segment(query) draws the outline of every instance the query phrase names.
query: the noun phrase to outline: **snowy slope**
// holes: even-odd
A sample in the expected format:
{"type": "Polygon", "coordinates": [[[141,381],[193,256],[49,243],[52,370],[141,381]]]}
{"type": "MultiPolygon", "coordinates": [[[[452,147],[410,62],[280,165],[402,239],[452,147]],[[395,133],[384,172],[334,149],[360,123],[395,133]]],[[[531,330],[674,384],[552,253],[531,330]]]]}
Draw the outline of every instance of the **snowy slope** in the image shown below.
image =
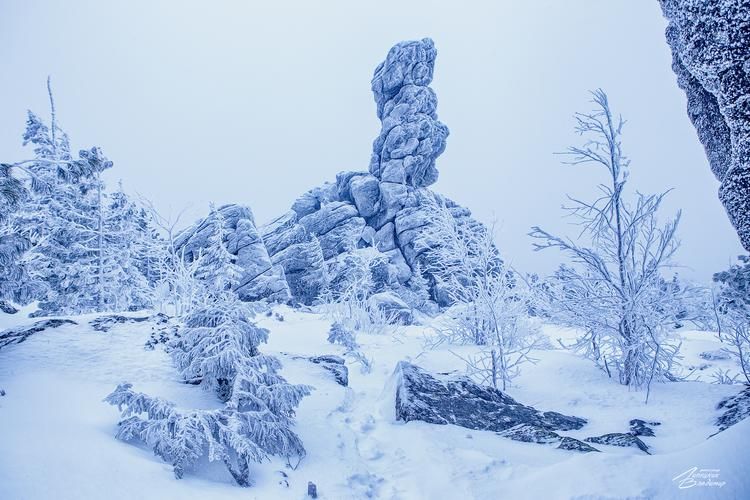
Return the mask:
{"type": "MultiPolygon", "coordinates": [[[[559,348],[535,353],[539,364],[527,365],[510,394],[522,403],[590,419],[585,428],[567,434],[578,438],[627,430],[631,418],[661,421],[654,438],[643,438],[655,455],[648,456],[635,449],[598,446],[604,453],[581,454],[509,440],[488,432],[416,422],[394,422],[392,372],[398,360],[409,360],[432,371],[462,370],[462,362],[446,348],[424,352],[425,327],[404,327],[387,335],[358,337],[366,355],[374,360],[372,373],[364,374],[349,359],[350,388],[338,386],[328,372],[300,357],[344,352],[326,341],[329,322],[322,316],[279,308],[285,321],[264,317],[260,322],[272,331],[265,352],[277,354],[284,365],[283,375],[291,382],[311,384],[317,389],[300,404],[297,429],[309,453],[296,470],[289,469],[281,459],[255,467],[256,485],[250,489],[237,488],[223,467],[205,464],[181,480],[175,480],[169,467],[147,449],[113,439],[119,412],[101,401],[120,381],[129,380],[138,390],[170,399],[187,408],[209,408],[218,405],[213,395],[181,383],[170,360],[160,347],[153,351],[143,350],[152,328],[148,323],[118,325],[106,333],[93,331],[87,323],[93,316],[73,318],[80,323],[36,334],[23,343],[0,349],[0,385],[8,394],[0,399],[0,499],[81,499],[304,498],[308,481],[316,483],[321,498],[455,499],[460,498],[750,498],[750,480],[745,471],[750,445],[750,422],[745,421],[712,438],[716,402],[739,391],[739,386],[714,385],[699,381],[655,385],[648,405],[643,405],[644,392],[633,392],[607,379],[587,361],[559,348]],[[723,486],[680,488],[673,478],[692,467],[718,469],[723,486]]],[[[719,347],[711,334],[685,333],[685,350],[691,355],[719,347]]],[[[553,341],[571,333],[555,327],[544,327],[553,341]]],[[[18,317],[4,317],[0,329],[19,321],[18,317]]]]}

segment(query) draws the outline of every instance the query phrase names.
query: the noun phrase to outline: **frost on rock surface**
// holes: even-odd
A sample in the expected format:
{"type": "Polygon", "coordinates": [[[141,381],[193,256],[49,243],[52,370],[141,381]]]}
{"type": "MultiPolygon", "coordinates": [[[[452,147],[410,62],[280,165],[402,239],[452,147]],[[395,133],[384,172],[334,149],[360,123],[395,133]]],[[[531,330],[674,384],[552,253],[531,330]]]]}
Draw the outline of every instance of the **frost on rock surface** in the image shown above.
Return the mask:
{"type": "Polygon", "coordinates": [[[745,248],[750,251],[750,1],[746,0],[660,0],[663,12],[669,22],[666,32],[667,41],[671,48],[673,57],[673,69],[677,76],[678,84],[686,92],[688,114],[705,149],[713,173],[721,183],[719,197],[745,248]]]}
{"type": "Polygon", "coordinates": [[[401,42],[391,48],[385,60],[376,68],[372,82],[372,88],[377,106],[377,114],[382,123],[381,133],[373,143],[373,153],[369,169],[370,173],[382,181],[418,187],[428,186],[436,182],[438,175],[434,160],[444,151],[449,129],[436,118],[437,97],[429,86],[433,77],[434,63],[437,53],[432,39],[426,38],[418,41],[401,42]]]}
{"type": "MultiPolygon", "coordinates": [[[[420,307],[425,310],[436,310],[435,304],[448,305],[431,275],[422,249],[416,247],[416,241],[429,221],[429,212],[436,203],[448,206],[459,224],[481,225],[471,217],[470,211],[428,189],[438,178],[436,159],[444,149],[449,129],[437,119],[435,92],[430,88],[437,52],[431,39],[397,43],[375,71],[372,86],[378,117],[382,123],[381,132],[375,140],[369,171],[344,170],[337,174],[334,181],[323,183],[300,196],[292,205],[290,210],[257,230],[249,209],[233,205],[220,208],[229,224],[229,232],[240,232],[243,243],[237,246],[249,258],[237,258],[247,273],[237,290],[244,301],[259,298],[312,305],[324,290],[333,288],[345,267],[346,257],[363,248],[372,247],[382,254],[389,270],[378,269],[380,276],[372,278],[395,294],[394,303],[407,298],[399,295],[410,285],[411,291],[429,297],[420,307]],[[420,276],[414,280],[414,269],[420,269],[420,276]],[[416,283],[424,290],[413,290],[416,283]]],[[[202,220],[181,236],[179,242],[186,250],[186,258],[194,258],[198,250],[206,247],[208,222],[202,220]]]]}
{"type": "MultiPolygon", "coordinates": [[[[236,205],[226,205],[217,209],[224,221],[225,226],[227,250],[236,257],[235,264],[243,270],[236,291],[241,299],[250,301],[265,298],[272,300],[285,301],[290,298],[290,292],[282,267],[273,263],[257,228],[251,210],[247,207],[236,205]]],[[[210,240],[215,230],[211,214],[178,235],[175,244],[177,250],[187,261],[193,261],[210,246],[210,240]]]]}
{"type": "Polygon", "coordinates": [[[475,383],[466,377],[437,377],[410,363],[402,361],[397,365],[394,375],[396,379],[396,413],[397,419],[407,422],[415,420],[444,425],[451,424],[473,429],[500,432],[522,425],[545,431],[562,431],[581,429],[587,421],[581,417],[568,416],[552,411],[542,412],[519,403],[502,391],[475,383]]]}

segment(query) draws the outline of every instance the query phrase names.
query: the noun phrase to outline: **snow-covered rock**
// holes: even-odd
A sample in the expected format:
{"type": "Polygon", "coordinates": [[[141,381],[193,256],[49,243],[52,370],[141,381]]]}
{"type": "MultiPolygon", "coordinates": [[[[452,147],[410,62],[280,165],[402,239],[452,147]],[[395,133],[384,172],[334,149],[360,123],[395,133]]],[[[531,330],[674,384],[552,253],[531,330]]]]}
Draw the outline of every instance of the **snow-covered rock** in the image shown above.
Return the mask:
{"type": "Polygon", "coordinates": [[[654,431],[652,427],[661,425],[661,423],[657,421],[645,421],[641,419],[633,419],[629,421],[630,429],[630,433],[636,436],[641,436],[654,437],[655,435],[654,431]]]}
{"type": "MultiPolygon", "coordinates": [[[[374,142],[369,172],[346,170],[338,173],[334,182],[327,182],[302,194],[292,205],[290,210],[263,227],[257,228],[249,208],[232,205],[219,208],[227,223],[230,236],[229,249],[238,255],[237,263],[247,271],[237,290],[245,301],[263,298],[275,301],[312,304],[326,286],[334,288],[346,272],[347,256],[363,247],[372,247],[382,255],[387,267],[378,266],[373,272],[378,292],[388,291],[397,296],[412,277],[416,264],[429,276],[429,266],[418,262],[420,251],[415,245],[436,201],[448,204],[458,223],[484,227],[472,218],[468,210],[427,189],[439,176],[434,162],[444,149],[448,128],[436,119],[437,98],[429,85],[432,80],[436,51],[431,39],[397,43],[374,72],[372,88],[382,129],[374,142]]],[[[198,249],[207,246],[210,224],[204,219],[178,237],[179,248],[185,248],[187,259],[195,258],[198,249]]],[[[449,301],[428,278],[424,283],[426,295],[445,306],[449,301]]],[[[433,311],[438,307],[430,300],[422,312],[433,311]]]]}
{"type": "Polygon", "coordinates": [[[321,366],[332,374],[336,383],[344,387],[348,386],[348,382],[349,378],[348,373],[348,369],[345,365],[345,361],[342,357],[335,355],[322,355],[308,358],[310,362],[321,366]]]}
{"type": "Polygon", "coordinates": [[[528,424],[520,424],[499,433],[499,435],[517,441],[551,445],[556,444],[556,448],[573,451],[577,451],[586,453],[591,452],[598,452],[599,450],[577,439],[567,436],[561,436],[555,432],[532,425],[528,424]]]}
{"type": "Polygon", "coordinates": [[[368,300],[372,306],[383,312],[390,321],[404,325],[408,325],[412,324],[414,320],[412,310],[403,300],[393,293],[389,292],[381,292],[371,296],[368,300]]]}
{"type": "Polygon", "coordinates": [[[437,52],[431,39],[426,39],[398,43],[390,50],[385,60],[376,68],[372,81],[372,88],[382,126],[381,132],[373,144],[373,151],[369,172],[384,181],[418,187],[427,186],[434,183],[439,176],[434,161],[445,150],[445,141],[449,132],[447,127],[438,121],[436,112],[437,98],[433,90],[428,86],[432,80],[435,60],[437,52]]]}
{"type": "Polygon", "coordinates": [[[623,447],[632,447],[637,448],[646,453],[650,454],[648,446],[634,434],[628,433],[609,433],[600,436],[584,438],[586,442],[623,447]]]}
{"type": "Polygon", "coordinates": [[[689,116],[705,149],[713,173],[721,183],[719,196],[745,248],[750,251],[750,43],[748,39],[748,25],[750,21],[750,9],[747,1],[721,0],[707,2],[702,0],[660,0],[663,12],[669,23],[665,34],[672,51],[674,69],[680,87],[686,92],[689,116]]]}
{"type": "Polygon", "coordinates": [[[29,326],[23,326],[6,329],[0,333],[0,348],[13,344],[21,343],[25,341],[32,335],[50,328],[57,328],[66,325],[77,325],[75,321],[67,319],[49,319],[36,322],[29,326]]]}
{"type": "MultiPolygon", "coordinates": [[[[252,212],[249,207],[231,204],[223,206],[218,209],[224,220],[227,233],[226,240],[227,250],[236,257],[236,263],[243,271],[236,290],[241,299],[251,301],[265,298],[270,300],[286,302],[292,297],[282,267],[273,264],[263,241],[256,227],[252,212]]],[[[209,246],[209,242],[213,229],[211,214],[183,231],[177,237],[175,243],[176,249],[189,261],[195,260],[201,251],[209,246]]]]}
{"type": "Polygon", "coordinates": [[[722,414],[717,420],[715,424],[719,426],[719,432],[723,431],[743,420],[750,417],[750,385],[734,396],[724,399],[718,404],[717,409],[722,410],[722,414]]]}
{"type": "Polygon", "coordinates": [[[565,431],[579,429],[588,422],[583,418],[564,415],[553,411],[541,412],[532,407],[520,404],[502,391],[476,384],[467,377],[454,377],[434,375],[411,363],[400,361],[393,375],[396,379],[396,418],[406,422],[417,420],[440,425],[451,424],[473,429],[486,430],[498,432],[523,424],[550,431],[565,431]]]}

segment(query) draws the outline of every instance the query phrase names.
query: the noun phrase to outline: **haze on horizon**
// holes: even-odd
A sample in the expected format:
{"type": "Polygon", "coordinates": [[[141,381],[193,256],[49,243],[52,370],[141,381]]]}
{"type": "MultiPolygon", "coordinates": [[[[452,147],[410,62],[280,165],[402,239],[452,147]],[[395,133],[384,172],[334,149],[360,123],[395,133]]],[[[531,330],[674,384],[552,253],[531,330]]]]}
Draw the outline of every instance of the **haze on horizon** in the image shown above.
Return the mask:
{"type": "Polygon", "coordinates": [[[438,95],[438,116],[451,130],[445,153],[437,161],[441,179],[431,188],[468,207],[484,223],[497,219],[497,241],[505,258],[522,271],[548,273],[564,259],[554,252],[534,253],[527,233],[533,224],[573,236],[577,229],[567,224],[560,207],[568,194],[592,198],[600,174],[585,166],[564,166],[553,153],[582,141],[573,133],[573,112],[590,110],[589,89],[605,88],[615,110],[625,116],[624,149],[631,159],[631,186],[648,193],[673,189],[664,208],[664,218],[683,208],[678,259],[684,276],[706,281],[743,251],[716,195],[718,186],[685,111],[685,95],[677,86],[663,32],[666,24],[656,0],[497,2],[379,2],[375,5],[347,2],[182,2],[179,10],[166,2],[137,1],[114,4],[76,0],[65,2],[0,0],[0,53],[4,70],[0,79],[0,144],[4,160],[20,160],[30,154],[20,146],[27,108],[47,117],[45,78],[52,74],[59,120],[77,148],[99,145],[116,166],[106,174],[111,188],[122,178],[126,190],[150,198],[164,213],[190,206],[185,224],[207,211],[209,202],[249,204],[261,224],[285,212],[298,195],[346,170],[366,170],[379,125],[369,83],[374,69],[395,42],[430,36],[438,49],[433,87],[438,95]]]}

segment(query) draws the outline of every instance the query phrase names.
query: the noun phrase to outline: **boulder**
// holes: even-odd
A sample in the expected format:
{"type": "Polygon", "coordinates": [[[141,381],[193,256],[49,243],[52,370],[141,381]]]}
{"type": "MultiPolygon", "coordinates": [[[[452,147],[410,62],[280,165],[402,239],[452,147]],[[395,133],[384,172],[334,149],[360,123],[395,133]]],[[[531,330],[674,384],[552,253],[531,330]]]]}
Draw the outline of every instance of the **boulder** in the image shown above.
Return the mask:
{"type": "Polygon", "coordinates": [[[382,292],[370,296],[368,300],[371,306],[383,312],[390,321],[404,325],[408,325],[412,324],[414,319],[411,307],[406,304],[401,298],[390,292],[382,292]]]}
{"type": "Polygon", "coordinates": [[[395,233],[395,226],[393,222],[389,222],[378,230],[374,232],[373,240],[372,244],[381,252],[386,252],[397,248],[395,233]]]}
{"type": "Polygon", "coordinates": [[[630,433],[635,436],[655,437],[654,431],[652,427],[661,425],[661,423],[656,421],[646,421],[639,419],[632,419],[629,423],[630,429],[630,433]]]}
{"type": "Polygon", "coordinates": [[[396,419],[407,422],[416,420],[440,425],[451,424],[473,429],[501,432],[522,424],[548,431],[565,431],[579,429],[586,423],[585,419],[549,411],[543,412],[529,406],[522,405],[502,391],[477,384],[464,376],[440,376],[432,374],[413,364],[401,360],[397,365],[394,375],[396,382],[396,419]]]}
{"type": "Polygon", "coordinates": [[[747,387],[733,396],[722,400],[717,406],[717,410],[721,410],[724,412],[716,419],[716,425],[720,427],[718,433],[734,425],[740,421],[750,416],[750,386],[747,387]]]}
{"type": "Polygon", "coordinates": [[[394,267],[396,271],[396,275],[399,283],[405,283],[412,277],[412,272],[403,255],[398,248],[385,252],[388,257],[390,262],[394,267]]]}
{"type": "Polygon", "coordinates": [[[555,432],[532,425],[528,424],[519,424],[499,433],[499,435],[517,441],[541,444],[555,445],[556,448],[566,450],[584,452],[598,452],[599,450],[579,440],[566,436],[561,436],[555,432]]]}
{"type": "Polygon", "coordinates": [[[313,363],[321,366],[332,374],[336,382],[344,387],[348,386],[348,369],[345,365],[344,359],[335,355],[324,355],[307,358],[313,363]]]}
{"type": "Polygon", "coordinates": [[[352,179],[350,188],[351,197],[360,215],[365,218],[373,216],[379,211],[380,205],[380,193],[379,182],[377,178],[371,175],[367,175],[352,179]]]}
{"type": "Polygon", "coordinates": [[[351,190],[353,181],[362,176],[366,175],[365,173],[352,171],[341,171],[336,176],[336,186],[337,200],[349,202],[353,202],[352,192],[351,190]]]}
{"type": "Polygon", "coordinates": [[[304,227],[297,223],[297,213],[291,210],[260,228],[261,235],[269,255],[272,256],[284,249],[294,244],[309,241],[310,237],[308,232],[304,227]]]}
{"type": "Polygon", "coordinates": [[[67,319],[49,319],[36,322],[29,326],[21,326],[10,328],[0,332],[0,348],[13,344],[21,343],[25,341],[32,335],[50,328],[57,328],[68,324],[77,325],[75,321],[67,319]]]}
{"type": "MultiPolygon", "coordinates": [[[[265,245],[256,227],[252,212],[249,207],[238,205],[227,205],[217,208],[224,220],[227,250],[236,257],[236,263],[243,271],[236,290],[242,300],[250,301],[262,299],[284,302],[288,301],[291,297],[282,269],[273,265],[265,245]]],[[[213,222],[210,215],[178,234],[175,240],[175,248],[188,261],[194,261],[203,249],[208,247],[213,228],[213,222]]]]}
{"type": "Polygon", "coordinates": [[[625,447],[634,447],[639,449],[647,454],[650,454],[648,446],[636,436],[630,433],[611,433],[600,436],[585,438],[584,441],[597,444],[625,447]]]}
{"type": "Polygon", "coordinates": [[[322,205],[334,201],[339,201],[336,184],[326,183],[321,186],[315,188],[305,193],[294,202],[291,209],[297,214],[299,219],[314,212],[320,209],[322,205]]]}
{"type": "Polygon", "coordinates": [[[376,229],[379,229],[389,222],[393,221],[397,214],[404,206],[405,200],[407,196],[408,190],[406,185],[388,182],[382,182],[379,184],[380,194],[380,202],[379,211],[372,217],[367,222],[376,229]]]}

